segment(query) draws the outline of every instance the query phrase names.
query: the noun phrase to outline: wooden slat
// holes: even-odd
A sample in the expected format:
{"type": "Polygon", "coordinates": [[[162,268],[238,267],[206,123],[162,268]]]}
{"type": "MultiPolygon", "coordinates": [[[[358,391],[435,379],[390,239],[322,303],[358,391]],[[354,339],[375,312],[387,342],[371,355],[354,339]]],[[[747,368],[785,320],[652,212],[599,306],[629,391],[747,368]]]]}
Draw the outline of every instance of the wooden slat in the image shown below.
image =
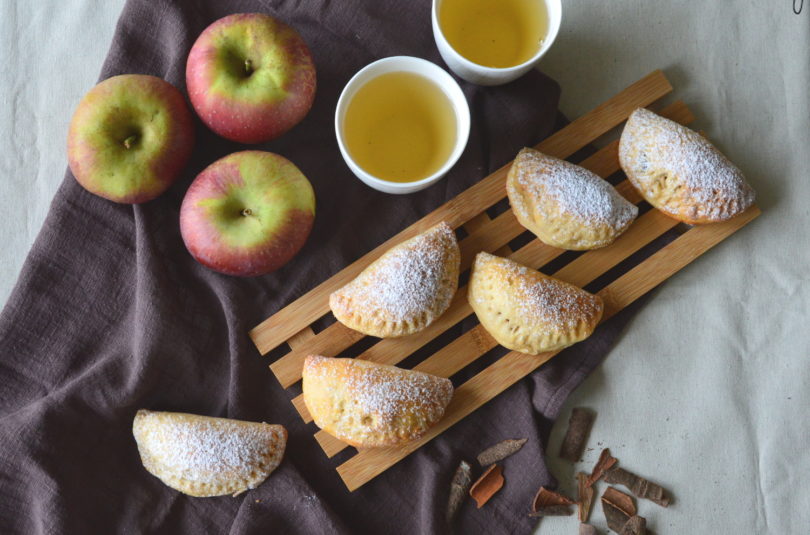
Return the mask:
{"type": "MultiPolygon", "coordinates": [[[[422,446],[536,369],[557,353],[551,352],[536,357],[515,352],[510,352],[457,388],[442,420],[420,439],[395,448],[364,449],[336,468],[349,490],[354,490],[378,475],[422,446]]],[[[604,321],[624,308],[690,263],[695,259],[759,215],[760,211],[755,205],[742,214],[727,222],[694,227],[599,292],[606,304],[604,321]]]]}
{"type": "MultiPolygon", "coordinates": [[[[469,221],[463,227],[467,232],[485,236],[490,239],[499,235],[499,240],[503,242],[503,236],[509,235],[510,231],[502,234],[498,234],[493,221],[486,212],[483,212],[469,221]]],[[[474,257],[473,250],[468,241],[465,245],[465,250],[460,263],[460,272],[464,272],[471,264],[474,257]]],[[[506,255],[512,252],[507,244],[495,249],[496,254],[506,255]]],[[[508,221],[508,218],[503,218],[504,222],[508,221]]]]}
{"type": "Polygon", "coordinates": [[[286,341],[292,349],[303,346],[306,342],[315,336],[314,332],[310,326],[308,326],[296,334],[291,338],[286,341]]]}
{"type": "Polygon", "coordinates": [[[312,418],[305,404],[304,400],[303,395],[299,395],[294,398],[291,401],[293,405],[296,410],[302,417],[306,422],[311,422],[312,418]]]}
{"type": "Polygon", "coordinates": [[[466,223],[462,227],[468,232],[466,233],[471,234],[484,228],[490,223],[491,219],[486,212],[483,212],[472,218],[466,223]]]}
{"type": "MultiPolygon", "coordinates": [[[[336,356],[364,336],[338,323],[334,323],[307,343],[301,345],[272,363],[270,367],[283,387],[286,388],[299,381],[304,358],[311,353],[326,356],[336,356]]],[[[509,242],[525,230],[516,219],[510,209],[490,221],[485,213],[474,219],[471,227],[472,233],[461,241],[462,260],[461,265],[462,272],[470,266],[473,258],[480,251],[488,251],[504,256],[509,254],[508,250],[500,249],[501,245],[509,242]]],[[[407,344],[412,353],[459,321],[454,315],[452,307],[425,331],[405,338],[383,340],[371,349],[377,351],[389,344],[407,344]]],[[[603,177],[608,177],[619,170],[617,153],[618,139],[579,163],[584,167],[603,177]]],[[[678,101],[661,110],[662,115],[687,125],[695,119],[684,102],[678,101]]],[[[639,202],[640,198],[629,182],[625,181],[616,188],[633,203],[639,202]]],[[[295,403],[296,408],[302,407],[301,403],[295,403]]],[[[559,254],[563,250],[553,249],[559,254]]]]}
{"type": "MultiPolygon", "coordinates": [[[[414,236],[441,221],[446,221],[455,228],[465,223],[491,206],[504,196],[503,185],[509,164],[503,167],[409,227],[394,236],[255,327],[249,334],[261,354],[267,353],[328,312],[328,296],[357,276],[363,268],[380,256],[393,245],[414,236]]],[[[540,143],[537,148],[548,154],[562,158],[566,158],[587,144],[619,124],[637,107],[647,106],[671,91],[672,87],[661,71],[656,71],[642,79],[540,143]]]]}
{"type": "MultiPolygon", "coordinates": [[[[679,223],[658,211],[653,210],[643,215],[618,239],[609,247],[588,251],[553,274],[555,277],[578,286],[586,285],[636,252],[679,223]]],[[[443,377],[450,377],[496,346],[497,342],[479,324],[413,368],[414,369],[443,377]]],[[[546,257],[544,251],[551,248],[534,239],[511,258],[534,268],[545,263],[546,257]]],[[[346,444],[323,431],[319,431],[314,436],[329,458],[346,448],[346,444]]],[[[300,401],[294,404],[306,422],[311,421],[311,417],[303,403],[300,401]]],[[[395,364],[409,355],[396,353],[383,362],[387,364],[395,364]]],[[[468,303],[466,311],[473,313],[468,303]]]]}
{"type": "Polygon", "coordinates": [[[482,250],[492,251],[502,247],[525,230],[516,219],[512,212],[508,210],[480,227],[460,242],[461,255],[460,270],[461,274],[469,268],[476,254],[482,250]]]}

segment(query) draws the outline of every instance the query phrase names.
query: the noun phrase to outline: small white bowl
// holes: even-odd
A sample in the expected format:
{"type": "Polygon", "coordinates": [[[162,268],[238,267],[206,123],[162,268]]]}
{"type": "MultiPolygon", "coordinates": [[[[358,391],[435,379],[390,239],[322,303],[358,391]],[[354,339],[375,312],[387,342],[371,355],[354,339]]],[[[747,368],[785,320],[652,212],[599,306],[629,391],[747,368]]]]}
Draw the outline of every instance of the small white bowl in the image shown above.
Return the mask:
{"type": "Polygon", "coordinates": [[[440,67],[424,59],[407,56],[393,56],[373,62],[356,73],[344,88],[338,101],[335,116],[335,127],[338,144],[343,158],[353,173],[362,181],[374,189],[387,193],[400,194],[410,193],[424,189],[439,181],[458,160],[467,144],[470,128],[470,112],[465,96],[452,76],[440,67]],[[421,180],[410,182],[393,182],[376,177],[363,170],[353,159],[347,149],[343,135],[343,125],[348,105],[358,90],[371,79],[390,72],[409,72],[421,75],[435,83],[446,95],[454,108],[456,119],[456,139],[454,148],[444,165],[435,173],[421,180]]]}
{"type": "Polygon", "coordinates": [[[549,17],[548,33],[539,51],[530,59],[522,64],[506,68],[495,68],[482,66],[471,61],[459,54],[449,43],[442,32],[438,19],[438,11],[443,0],[433,0],[432,11],[432,25],[434,37],[440,54],[451,70],[461,78],[474,84],[488,86],[501,85],[514,80],[525,74],[536,65],[549,49],[558,35],[561,23],[562,11],[561,0],[535,0],[544,3],[549,17]]]}

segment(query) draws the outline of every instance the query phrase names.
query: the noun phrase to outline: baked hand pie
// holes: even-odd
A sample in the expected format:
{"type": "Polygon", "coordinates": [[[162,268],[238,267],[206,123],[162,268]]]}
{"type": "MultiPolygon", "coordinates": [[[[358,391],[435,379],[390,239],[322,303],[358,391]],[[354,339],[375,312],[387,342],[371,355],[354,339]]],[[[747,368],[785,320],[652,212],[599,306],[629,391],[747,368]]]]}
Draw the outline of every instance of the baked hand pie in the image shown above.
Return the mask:
{"type": "Polygon", "coordinates": [[[565,348],[590,336],[601,318],[603,311],[603,303],[600,297],[589,293],[575,286],[526,267],[511,260],[482,252],[477,255],[471,273],[468,289],[468,299],[480,322],[498,343],[512,350],[535,355],[565,348]]]}
{"type": "Polygon", "coordinates": [[[519,152],[510,169],[506,181],[508,197],[514,213],[519,222],[545,243],[555,247],[572,250],[583,250],[603,247],[611,243],[631,225],[638,213],[637,207],[625,199],[604,179],[582,167],[544,154],[534,149],[525,148],[519,152]]]}
{"type": "Polygon", "coordinates": [[[447,379],[416,371],[355,359],[307,356],[303,370],[303,395],[306,406],[317,426],[339,439],[358,448],[390,446],[417,439],[441,419],[453,393],[452,383],[447,379]]]}
{"type": "Polygon", "coordinates": [[[692,130],[643,108],[639,108],[632,113],[622,132],[619,149],[619,158],[621,166],[631,183],[650,204],[673,218],[692,224],[717,222],[727,220],[744,211],[754,202],[755,194],[740,171],[704,137],[692,130]]]}
{"type": "Polygon", "coordinates": [[[281,461],[286,447],[287,433],[283,426],[180,413],[139,410],[134,418],[133,432],[144,467],[168,486],[190,496],[206,497],[230,494],[235,496],[262,483],[281,461]]]}
{"type": "Polygon", "coordinates": [[[447,310],[458,287],[460,252],[454,231],[443,222],[392,248],[370,265],[350,283],[330,295],[330,307],[337,320],[350,328],[368,335],[382,338],[403,336],[421,331],[447,310]]]}

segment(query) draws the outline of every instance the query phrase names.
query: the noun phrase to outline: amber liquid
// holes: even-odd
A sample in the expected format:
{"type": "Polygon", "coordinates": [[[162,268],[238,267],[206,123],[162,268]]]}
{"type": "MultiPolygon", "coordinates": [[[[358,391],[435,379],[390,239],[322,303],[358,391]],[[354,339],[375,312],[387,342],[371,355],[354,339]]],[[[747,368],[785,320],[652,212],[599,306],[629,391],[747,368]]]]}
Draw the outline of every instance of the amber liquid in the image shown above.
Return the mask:
{"type": "Polygon", "coordinates": [[[496,68],[506,68],[524,63],[537,54],[548,31],[548,13],[543,0],[444,0],[439,7],[439,24],[443,34],[454,50],[467,59],[479,65],[496,68]]]}
{"type": "Polygon", "coordinates": [[[394,182],[411,182],[426,178],[439,170],[449,159],[456,141],[456,115],[450,100],[440,87],[421,75],[405,72],[391,72],[379,76],[365,83],[354,95],[347,107],[342,130],[347,149],[353,160],[366,172],[377,178],[394,182]]]}

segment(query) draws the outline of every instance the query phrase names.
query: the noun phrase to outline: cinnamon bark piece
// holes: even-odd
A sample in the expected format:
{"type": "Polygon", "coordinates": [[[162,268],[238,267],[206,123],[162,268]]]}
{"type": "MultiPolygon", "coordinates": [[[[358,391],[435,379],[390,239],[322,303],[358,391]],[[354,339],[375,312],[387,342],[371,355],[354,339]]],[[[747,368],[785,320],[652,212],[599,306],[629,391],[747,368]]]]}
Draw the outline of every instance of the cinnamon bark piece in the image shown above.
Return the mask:
{"type": "Polygon", "coordinates": [[[520,450],[527,441],[527,438],[521,439],[511,439],[505,440],[488,448],[478,455],[477,460],[482,467],[498,462],[510,456],[520,450]]]}
{"type": "Polygon", "coordinates": [[[605,479],[607,483],[622,485],[630,490],[636,497],[649,500],[663,507],[668,507],[671,501],[671,499],[662,487],[624,469],[616,467],[606,472],[605,479]]]}
{"type": "Polygon", "coordinates": [[[577,462],[581,457],[585,447],[589,433],[595,419],[595,413],[587,409],[578,407],[573,409],[569,421],[568,428],[561,446],[559,456],[562,458],[572,462],[577,462]]]}
{"type": "Polygon", "coordinates": [[[461,507],[472,484],[471,465],[462,459],[455,473],[451,482],[449,498],[446,513],[446,520],[449,526],[451,524],[461,507]]]}
{"type": "Polygon", "coordinates": [[[502,475],[502,469],[498,464],[493,464],[472,486],[469,491],[470,495],[476,502],[479,509],[496,493],[501,489],[504,483],[504,479],[502,475]]]}
{"type": "Polygon", "coordinates": [[[574,513],[568,505],[549,505],[538,508],[536,511],[529,512],[530,517],[564,516],[570,516],[574,513]]]}
{"type": "Polygon", "coordinates": [[[578,513],[579,520],[583,523],[587,522],[593,502],[594,491],[593,487],[588,486],[589,475],[583,472],[579,472],[576,477],[577,479],[578,493],[577,497],[578,513]]]}
{"type": "Polygon", "coordinates": [[[616,458],[612,457],[608,448],[603,449],[588,481],[587,486],[590,487],[604,475],[606,471],[612,468],[618,461],[616,458]]]}
{"type": "Polygon", "coordinates": [[[549,490],[544,487],[540,487],[532,503],[532,512],[535,512],[544,507],[553,506],[564,506],[573,505],[575,502],[566,496],[557,492],[549,490]]]}
{"type": "Polygon", "coordinates": [[[587,524],[582,523],[584,524],[580,524],[579,529],[579,535],[598,535],[598,532],[594,526],[587,524]]]}
{"type": "Polygon", "coordinates": [[[613,531],[617,532],[618,534],[630,518],[626,513],[606,499],[603,496],[601,500],[604,515],[606,519],[608,527],[613,531]]]}
{"type": "Polygon", "coordinates": [[[619,533],[619,535],[646,535],[647,532],[646,527],[646,518],[639,516],[633,516],[626,522],[622,529],[619,533]]]}
{"type": "Polygon", "coordinates": [[[623,512],[629,517],[635,516],[637,511],[633,498],[629,495],[620,491],[614,487],[608,487],[603,494],[603,499],[608,501],[623,512]]]}

